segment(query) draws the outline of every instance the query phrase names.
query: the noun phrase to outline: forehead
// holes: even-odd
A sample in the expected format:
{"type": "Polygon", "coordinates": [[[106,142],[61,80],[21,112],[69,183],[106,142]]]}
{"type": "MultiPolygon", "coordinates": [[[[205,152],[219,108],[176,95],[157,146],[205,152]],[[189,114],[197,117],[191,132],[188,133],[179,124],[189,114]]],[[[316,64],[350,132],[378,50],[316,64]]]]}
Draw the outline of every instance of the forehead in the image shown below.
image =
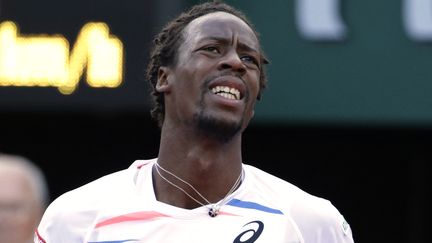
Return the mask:
{"type": "Polygon", "coordinates": [[[257,50],[259,49],[259,44],[258,39],[251,27],[247,25],[244,21],[236,16],[229,13],[223,12],[214,12],[200,17],[195,19],[188,24],[184,31],[185,42],[195,43],[207,38],[217,38],[228,39],[232,40],[235,39],[243,44],[247,45],[257,50]]]}

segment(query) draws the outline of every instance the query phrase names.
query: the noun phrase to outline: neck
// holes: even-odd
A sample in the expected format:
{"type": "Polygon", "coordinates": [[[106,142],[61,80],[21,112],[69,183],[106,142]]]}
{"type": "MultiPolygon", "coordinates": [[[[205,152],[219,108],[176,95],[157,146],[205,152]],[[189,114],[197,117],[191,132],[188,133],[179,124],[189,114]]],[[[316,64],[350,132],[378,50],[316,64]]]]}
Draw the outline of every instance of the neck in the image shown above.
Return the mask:
{"type": "MultiPolygon", "coordinates": [[[[199,135],[183,134],[177,130],[174,131],[162,128],[160,148],[158,158],[159,163],[162,167],[191,184],[197,190],[212,203],[221,200],[231,188],[240,174],[242,169],[241,144],[241,139],[240,135],[225,143],[204,138],[199,135]]],[[[175,206],[186,208],[193,208],[201,206],[178,189],[168,183],[155,173],[153,173],[154,177],[155,192],[158,200],[175,206]]],[[[196,198],[199,197],[190,187],[180,182],[170,175],[161,171],[162,175],[174,182],[196,198]]]]}
{"type": "MultiPolygon", "coordinates": [[[[208,137],[201,133],[192,131],[185,129],[171,128],[165,125],[162,129],[158,158],[164,166],[171,170],[178,170],[180,166],[186,172],[184,176],[192,175],[204,177],[220,174],[237,167],[238,173],[240,170],[240,166],[242,162],[241,139],[241,133],[237,134],[230,140],[223,142],[208,137]]],[[[177,173],[183,173],[180,171],[173,171],[177,173]]],[[[197,178],[201,180],[203,178],[197,178]]]]}

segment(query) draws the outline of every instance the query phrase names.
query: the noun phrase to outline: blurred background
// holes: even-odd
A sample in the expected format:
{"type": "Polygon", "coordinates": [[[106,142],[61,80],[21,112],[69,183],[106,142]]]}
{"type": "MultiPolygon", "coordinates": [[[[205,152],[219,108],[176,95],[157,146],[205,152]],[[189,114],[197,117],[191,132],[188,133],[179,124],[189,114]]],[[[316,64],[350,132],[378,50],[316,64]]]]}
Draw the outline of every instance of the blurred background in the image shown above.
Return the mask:
{"type": "MultiPolygon", "coordinates": [[[[427,231],[430,226],[431,184],[428,164],[432,158],[432,0],[367,0],[359,1],[337,0],[232,0],[227,2],[244,11],[261,34],[263,48],[271,63],[268,68],[269,85],[257,107],[255,117],[244,136],[244,161],[276,175],[316,195],[329,199],[343,214],[352,227],[356,242],[427,242],[427,231]]],[[[46,173],[52,198],[106,174],[128,167],[134,160],[156,157],[159,143],[159,130],[149,116],[150,98],[144,74],[153,37],[166,22],[183,10],[200,1],[186,0],[131,0],[122,2],[111,0],[0,0],[0,152],[21,154],[36,162],[46,173]]]]}

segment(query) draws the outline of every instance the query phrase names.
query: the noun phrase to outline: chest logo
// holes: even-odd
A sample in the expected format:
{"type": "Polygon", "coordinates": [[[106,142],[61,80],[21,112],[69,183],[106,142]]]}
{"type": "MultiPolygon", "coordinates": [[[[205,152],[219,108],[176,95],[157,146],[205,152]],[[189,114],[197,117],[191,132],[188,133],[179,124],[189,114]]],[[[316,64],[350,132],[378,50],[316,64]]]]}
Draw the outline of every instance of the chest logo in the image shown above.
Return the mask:
{"type": "Polygon", "coordinates": [[[233,242],[234,243],[252,243],[256,241],[259,237],[263,231],[264,227],[264,226],[263,222],[259,221],[253,221],[248,223],[243,226],[246,230],[241,233],[237,236],[233,242]]]}

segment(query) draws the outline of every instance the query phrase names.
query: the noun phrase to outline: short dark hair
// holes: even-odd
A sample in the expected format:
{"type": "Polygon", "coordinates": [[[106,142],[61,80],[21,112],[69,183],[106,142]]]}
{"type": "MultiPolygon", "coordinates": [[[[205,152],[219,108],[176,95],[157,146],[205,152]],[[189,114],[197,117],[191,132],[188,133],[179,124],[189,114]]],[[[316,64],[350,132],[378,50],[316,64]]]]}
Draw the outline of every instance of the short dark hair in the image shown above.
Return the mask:
{"type": "MultiPolygon", "coordinates": [[[[163,123],[165,113],[164,100],[164,94],[157,91],[156,88],[159,68],[162,66],[168,66],[174,64],[178,53],[177,52],[182,42],[182,32],[188,24],[195,19],[213,12],[225,12],[233,15],[243,20],[254,32],[258,39],[259,38],[259,34],[244,14],[233,7],[219,1],[213,1],[196,5],[184,12],[174,19],[165,25],[159,34],[157,34],[153,41],[154,46],[150,54],[150,60],[147,67],[146,74],[146,78],[150,83],[154,106],[151,111],[151,116],[158,124],[160,128],[163,123]]],[[[269,63],[264,55],[262,50],[260,50],[261,54],[260,61],[260,90],[257,98],[260,99],[263,90],[267,84],[267,79],[263,64],[269,63]]]]}

